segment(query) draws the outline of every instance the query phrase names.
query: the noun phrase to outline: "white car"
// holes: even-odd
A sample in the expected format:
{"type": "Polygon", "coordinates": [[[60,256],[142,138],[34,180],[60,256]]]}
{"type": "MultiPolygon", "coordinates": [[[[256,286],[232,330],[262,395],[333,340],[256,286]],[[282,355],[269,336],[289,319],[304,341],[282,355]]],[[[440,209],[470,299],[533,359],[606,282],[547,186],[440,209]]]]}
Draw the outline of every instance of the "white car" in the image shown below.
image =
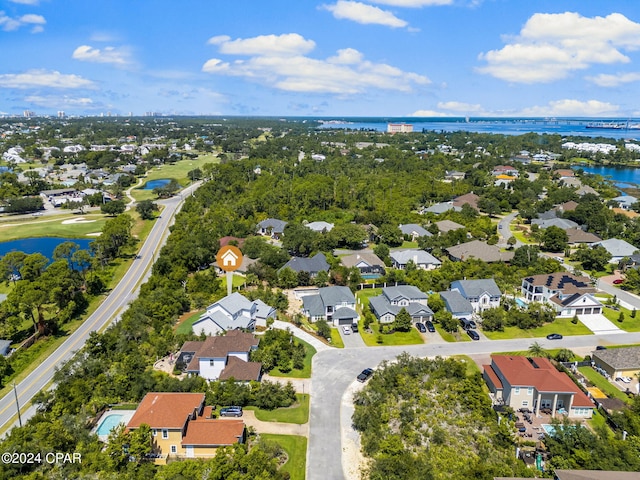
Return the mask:
{"type": "Polygon", "coordinates": [[[350,335],[351,333],[351,329],[350,327],[345,325],[345,326],[342,327],[344,335],[350,335]]]}
{"type": "Polygon", "coordinates": [[[619,377],[616,379],[625,383],[630,383],[632,378],[624,376],[623,377],[619,377]]]}

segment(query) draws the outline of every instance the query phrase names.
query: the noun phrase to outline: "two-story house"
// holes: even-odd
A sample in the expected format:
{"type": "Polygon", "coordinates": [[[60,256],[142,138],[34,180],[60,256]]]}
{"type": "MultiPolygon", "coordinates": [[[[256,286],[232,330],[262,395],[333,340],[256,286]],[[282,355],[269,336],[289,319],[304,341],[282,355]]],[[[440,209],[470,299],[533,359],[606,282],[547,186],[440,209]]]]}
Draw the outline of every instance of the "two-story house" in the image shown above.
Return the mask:
{"type": "Polygon", "coordinates": [[[477,280],[458,280],[451,283],[450,287],[450,291],[458,291],[465,299],[469,301],[472,306],[474,312],[479,313],[487,309],[499,307],[502,293],[493,279],[479,279],[477,280]]]}
{"type": "Polygon", "coordinates": [[[441,261],[426,251],[419,249],[408,249],[404,250],[391,251],[390,255],[393,268],[405,270],[408,263],[412,262],[418,269],[429,270],[435,269],[441,266],[441,261]]]}
{"type": "Polygon", "coordinates": [[[205,393],[166,393],[150,392],[144,397],[127,425],[129,432],[148,424],[152,433],[152,452],[160,457],[158,463],[166,463],[168,457],[183,458],[209,458],[215,455],[217,448],[244,442],[246,437],[243,420],[213,419],[212,407],[205,407],[205,393]]]}
{"type": "Polygon", "coordinates": [[[349,287],[343,286],[332,286],[328,287],[318,288],[318,294],[303,296],[303,312],[310,321],[325,320],[330,324],[335,326],[344,325],[351,325],[358,322],[359,316],[355,309],[356,307],[356,301],[354,296],[349,287]]]}
{"type": "Polygon", "coordinates": [[[251,351],[257,350],[259,341],[254,335],[237,330],[230,330],[223,336],[211,336],[203,341],[186,341],[179,354],[177,363],[185,365],[184,372],[198,375],[210,381],[215,380],[225,380],[233,378],[237,381],[258,381],[261,376],[261,363],[249,361],[251,351]]]}
{"type": "Polygon", "coordinates": [[[590,278],[582,276],[577,276],[567,272],[556,272],[558,273],[536,275],[524,278],[522,283],[521,294],[526,302],[548,303],[554,307],[558,315],[564,317],[572,317],[576,315],[602,314],[602,305],[593,295],[596,289],[591,286],[590,278]]]}
{"type": "Polygon", "coordinates": [[[238,292],[235,292],[207,307],[206,311],[192,326],[193,333],[197,335],[203,334],[210,335],[217,335],[232,330],[239,329],[253,331],[256,326],[266,326],[266,322],[268,318],[275,318],[276,314],[275,308],[269,306],[260,300],[250,301],[238,292]]]}
{"type": "Polygon", "coordinates": [[[529,408],[537,415],[547,410],[553,418],[559,412],[564,413],[570,418],[591,418],[595,405],[566,374],[558,371],[547,358],[530,358],[522,356],[510,356],[492,355],[491,364],[483,366],[483,376],[496,403],[507,405],[516,410],[523,408],[529,408]]]}
{"type": "Polygon", "coordinates": [[[372,313],[376,316],[380,323],[390,323],[394,322],[397,315],[403,307],[410,314],[414,322],[422,322],[433,319],[433,312],[428,306],[428,296],[416,287],[408,285],[384,287],[380,296],[372,297],[369,300],[372,313]]]}

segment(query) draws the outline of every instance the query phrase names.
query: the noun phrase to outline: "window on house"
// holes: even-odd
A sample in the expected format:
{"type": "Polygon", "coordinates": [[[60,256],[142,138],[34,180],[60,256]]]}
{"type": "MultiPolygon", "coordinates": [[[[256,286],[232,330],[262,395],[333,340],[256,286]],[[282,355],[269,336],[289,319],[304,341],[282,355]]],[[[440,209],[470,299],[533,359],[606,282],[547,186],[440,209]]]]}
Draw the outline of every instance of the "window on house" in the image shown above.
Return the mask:
{"type": "Polygon", "coordinates": [[[527,395],[532,395],[533,393],[533,387],[528,387],[527,390],[527,395]]]}
{"type": "Polygon", "coordinates": [[[176,454],[177,452],[177,446],[175,445],[171,445],[170,450],[172,454],[176,454]]]}
{"type": "Polygon", "coordinates": [[[162,432],[162,438],[164,439],[168,439],[168,431],[167,429],[163,429],[162,432]]]}
{"type": "Polygon", "coordinates": [[[155,436],[157,435],[157,431],[156,429],[152,429],[152,435],[155,436]]]}
{"type": "Polygon", "coordinates": [[[212,366],[214,366],[215,361],[212,359],[209,360],[209,365],[212,366]]]}
{"type": "Polygon", "coordinates": [[[515,395],[519,395],[520,393],[520,387],[515,387],[514,389],[514,393],[515,395]]]}
{"type": "Polygon", "coordinates": [[[522,401],[522,407],[527,407],[529,406],[529,402],[527,401],[522,401]]]}

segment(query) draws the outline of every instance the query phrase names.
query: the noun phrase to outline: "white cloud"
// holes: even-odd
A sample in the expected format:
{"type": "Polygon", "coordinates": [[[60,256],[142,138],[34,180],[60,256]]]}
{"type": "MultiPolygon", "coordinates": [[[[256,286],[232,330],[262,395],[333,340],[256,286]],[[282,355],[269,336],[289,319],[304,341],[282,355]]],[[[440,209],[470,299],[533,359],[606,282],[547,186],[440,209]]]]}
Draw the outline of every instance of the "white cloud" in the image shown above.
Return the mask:
{"type": "Polygon", "coordinates": [[[522,110],[518,113],[518,116],[529,116],[533,117],[560,116],[558,117],[569,116],[596,117],[603,116],[616,116],[620,114],[620,107],[611,103],[594,100],[583,101],[571,99],[562,99],[564,100],[551,101],[547,105],[530,107],[522,110]]]}
{"type": "Polygon", "coordinates": [[[35,6],[39,4],[39,0],[10,0],[11,2],[21,4],[35,6]]]}
{"type": "Polygon", "coordinates": [[[449,5],[453,4],[453,0],[368,0],[372,3],[374,3],[392,6],[402,7],[417,8],[427,6],[434,6],[449,5]]]}
{"type": "Polygon", "coordinates": [[[586,18],[577,13],[567,12],[559,14],[534,14],[522,28],[519,35],[513,38],[505,37],[507,44],[501,49],[479,54],[479,59],[486,61],[487,65],[477,70],[507,81],[519,83],[533,83],[550,82],[568,77],[571,72],[586,69],[595,64],[629,63],[630,58],[622,52],[640,49],[640,23],[636,23],[617,13],[613,13],[605,17],[586,18]]]}
{"type": "Polygon", "coordinates": [[[24,26],[31,26],[31,33],[39,33],[43,31],[46,20],[43,16],[35,14],[26,14],[20,17],[13,18],[8,16],[4,11],[0,11],[0,28],[5,31],[14,31],[24,26]]]}
{"type": "Polygon", "coordinates": [[[25,89],[43,87],[66,89],[87,88],[95,88],[94,82],[73,74],[62,74],[58,71],[36,70],[31,70],[18,74],[0,74],[0,88],[10,88],[25,89]]]}
{"type": "Polygon", "coordinates": [[[103,49],[95,48],[87,45],[83,45],[76,48],[72,54],[72,58],[81,61],[97,63],[106,63],[122,67],[126,66],[131,64],[130,55],[128,50],[124,48],[117,48],[108,46],[103,49]]]}
{"type": "Polygon", "coordinates": [[[451,117],[460,116],[453,113],[449,113],[431,110],[418,110],[409,115],[415,117],[451,117]]]}
{"type": "Polygon", "coordinates": [[[471,104],[462,102],[452,101],[447,102],[439,102],[437,106],[440,109],[469,114],[470,113],[477,113],[484,112],[480,104],[471,104]]]}
{"type": "Polygon", "coordinates": [[[208,42],[209,44],[218,45],[220,53],[238,55],[267,55],[290,56],[307,53],[315,48],[315,42],[305,39],[301,35],[294,33],[289,34],[275,35],[263,35],[251,38],[231,40],[229,36],[220,36],[212,37],[208,42]]]}
{"type": "MultiPolygon", "coordinates": [[[[344,95],[360,94],[376,89],[410,92],[415,85],[426,85],[431,83],[427,77],[413,72],[406,72],[390,65],[365,60],[362,53],[352,48],[340,49],[337,54],[326,59],[318,59],[299,54],[283,55],[281,49],[267,49],[267,53],[259,53],[245,60],[224,61],[218,58],[209,59],[201,68],[206,73],[243,77],[283,91],[325,93],[344,95]]],[[[211,43],[220,45],[222,54],[227,51],[228,37],[215,37],[211,43]]],[[[291,33],[299,38],[295,44],[308,46],[316,43],[291,33]]],[[[233,41],[238,45],[253,45],[252,39],[241,39],[233,41]]]]}
{"type": "Polygon", "coordinates": [[[588,80],[594,83],[599,86],[604,87],[615,87],[619,86],[623,84],[636,82],[640,81],[640,72],[632,72],[628,73],[623,73],[615,75],[611,74],[600,74],[596,76],[592,77],[587,77],[588,80]]]}
{"type": "Polygon", "coordinates": [[[85,109],[90,108],[95,104],[91,98],[83,97],[77,98],[66,96],[53,95],[49,96],[32,95],[24,98],[25,101],[44,108],[59,109],[69,109],[80,108],[85,109]]]}
{"type": "Polygon", "coordinates": [[[409,23],[397,17],[391,12],[381,9],[377,7],[354,1],[346,0],[339,0],[335,5],[322,5],[321,8],[330,11],[336,19],[342,19],[351,20],[361,24],[374,24],[398,28],[402,28],[407,26],[409,23]]]}

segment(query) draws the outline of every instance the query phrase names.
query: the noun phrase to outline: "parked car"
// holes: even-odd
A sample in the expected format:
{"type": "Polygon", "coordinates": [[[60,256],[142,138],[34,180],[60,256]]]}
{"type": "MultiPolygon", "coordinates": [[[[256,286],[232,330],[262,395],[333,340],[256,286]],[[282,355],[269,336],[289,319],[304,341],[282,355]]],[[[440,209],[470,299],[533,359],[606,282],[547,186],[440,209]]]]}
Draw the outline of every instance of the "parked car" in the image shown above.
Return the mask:
{"type": "Polygon", "coordinates": [[[460,318],[460,323],[463,329],[466,330],[476,328],[476,324],[473,320],[465,318],[460,318]]]}
{"type": "Polygon", "coordinates": [[[370,368],[366,368],[357,376],[357,380],[362,383],[366,382],[373,374],[374,370],[370,368]]]}
{"type": "Polygon", "coordinates": [[[351,333],[351,328],[349,326],[345,325],[342,327],[344,335],[350,335],[351,333]]]}
{"type": "Polygon", "coordinates": [[[549,340],[559,340],[563,338],[564,337],[560,334],[556,333],[553,333],[548,335],[545,337],[549,340]]]}
{"type": "Polygon", "coordinates": [[[220,416],[223,417],[240,417],[244,414],[243,413],[242,407],[238,406],[229,406],[231,407],[226,407],[221,409],[220,412],[220,416]]]}
{"type": "Polygon", "coordinates": [[[426,333],[427,331],[427,330],[424,324],[419,322],[418,321],[415,325],[418,330],[422,333],[426,333]]]}
{"type": "Polygon", "coordinates": [[[480,337],[476,330],[470,329],[469,330],[468,328],[467,333],[472,340],[480,340],[480,337]]]}
{"type": "Polygon", "coordinates": [[[432,322],[428,320],[425,323],[426,328],[430,333],[434,333],[436,330],[432,322]]]}
{"type": "Polygon", "coordinates": [[[597,347],[596,345],[596,350],[606,350],[607,348],[606,346],[598,345],[597,347]]]}
{"type": "Polygon", "coordinates": [[[353,323],[355,324],[352,324],[351,329],[354,333],[357,333],[359,330],[358,324],[357,323],[353,323]]]}
{"type": "Polygon", "coordinates": [[[613,279],[613,284],[616,285],[622,284],[624,281],[624,279],[615,279],[614,281],[613,279]]]}

